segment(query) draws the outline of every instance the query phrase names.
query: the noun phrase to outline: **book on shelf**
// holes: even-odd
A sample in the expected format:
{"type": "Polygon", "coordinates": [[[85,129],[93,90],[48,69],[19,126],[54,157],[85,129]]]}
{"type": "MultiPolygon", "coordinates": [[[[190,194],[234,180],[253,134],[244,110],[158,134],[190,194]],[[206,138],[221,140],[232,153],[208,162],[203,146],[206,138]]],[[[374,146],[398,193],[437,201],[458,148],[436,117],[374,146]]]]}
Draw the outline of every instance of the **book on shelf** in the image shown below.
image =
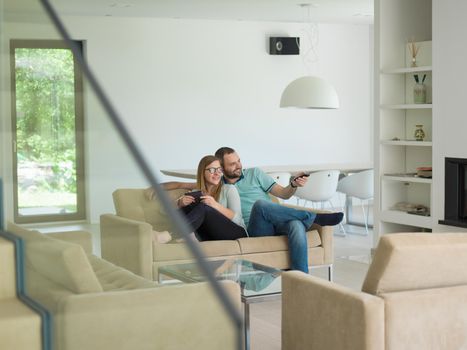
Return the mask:
{"type": "Polygon", "coordinates": [[[432,178],[432,167],[419,167],[416,169],[417,171],[416,175],[419,177],[426,178],[432,178]]]}
{"type": "Polygon", "coordinates": [[[426,206],[421,204],[417,204],[406,202],[399,202],[395,204],[389,209],[405,212],[411,214],[423,216],[430,216],[430,208],[426,206]]]}

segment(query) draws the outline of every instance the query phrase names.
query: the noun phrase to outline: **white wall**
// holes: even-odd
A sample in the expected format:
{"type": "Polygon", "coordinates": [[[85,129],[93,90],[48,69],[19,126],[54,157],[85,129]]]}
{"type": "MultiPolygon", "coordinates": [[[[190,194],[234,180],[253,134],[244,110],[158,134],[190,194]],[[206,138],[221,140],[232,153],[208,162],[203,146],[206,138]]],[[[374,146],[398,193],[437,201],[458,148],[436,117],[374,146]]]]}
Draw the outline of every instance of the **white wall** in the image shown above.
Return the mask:
{"type": "MultiPolygon", "coordinates": [[[[467,61],[467,45],[465,45],[465,33],[467,29],[465,18],[467,11],[467,2],[459,0],[433,0],[433,127],[434,157],[433,166],[434,175],[433,193],[436,205],[432,215],[437,225],[439,219],[444,219],[444,157],[450,157],[467,158],[467,115],[465,106],[466,96],[465,82],[467,81],[467,72],[464,68],[467,61]]],[[[432,231],[467,231],[467,230],[448,226],[436,225],[432,231]]]]}
{"type": "Polygon", "coordinates": [[[301,25],[274,23],[229,22],[187,20],[119,19],[70,19],[68,22],[76,36],[87,40],[89,59],[126,121],[130,129],[137,137],[150,160],[161,168],[194,167],[202,154],[211,153],[221,145],[226,144],[238,148],[247,164],[293,164],[337,161],[370,160],[369,73],[369,26],[320,25],[319,62],[312,69],[316,74],[324,77],[334,84],[341,99],[341,109],[334,111],[296,111],[278,108],[280,94],[288,82],[305,73],[306,69],[300,57],[270,56],[267,52],[266,38],[273,34],[299,35],[301,25]]]}
{"type": "MultiPolygon", "coordinates": [[[[85,40],[87,58],[151,165],[156,169],[181,168],[194,168],[202,155],[213,153],[219,147],[225,145],[237,148],[245,165],[257,165],[372,162],[372,138],[370,54],[372,50],[369,25],[319,24],[319,62],[306,67],[299,56],[272,56],[267,53],[269,36],[302,36],[302,44],[306,47],[301,24],[259,22],[126,18],[68,17],[64,20],[76,39],[85,40]],[[308,72],[323,77],[335,86],[339,95],[341,107],[337,110],[300,110],[280,109],[278,105],[282,90],[290,81],[308,72]]],[[[86,97],[87,170],[91,177],[88,194],[92,221],[97,220],[99,213],[113,211],[110,196],[111,190],[121,186],[143,186],[144,182],[126,155],[124,149],[92,97],[86,97]]],[[[18,24],[9,26],[9,36],[32,38],[47,36],[30,25],[18,24]]]]}

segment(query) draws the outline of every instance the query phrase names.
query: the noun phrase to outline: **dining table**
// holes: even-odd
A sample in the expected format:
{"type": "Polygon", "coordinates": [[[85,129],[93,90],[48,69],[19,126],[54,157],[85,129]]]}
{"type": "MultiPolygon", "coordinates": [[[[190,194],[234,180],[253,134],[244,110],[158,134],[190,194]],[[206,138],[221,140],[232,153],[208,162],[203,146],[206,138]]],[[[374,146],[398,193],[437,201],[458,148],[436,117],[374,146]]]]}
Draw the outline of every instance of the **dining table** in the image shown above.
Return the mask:
{"type": "MultiPolygon", "coordinates": [[[[355,173],[373,168],[373,164],[363,162],[361,163],[326,163],[310,164],[288,165],[276,165],[254,166],[245,166],[244,168],[258,167],[266,173],[288,172],[292,175],[296,175],[302,173],[309,173],[326,170],[339,170],[342,177],[347,176],[350,174],[355,173]]],[[[160,171],[165,175],[185,179],[196,179],[196,169],[165,169],[160,171]]],[[[345,207],[346,223],[349,224],[359,226],[364,226],[362,223],[353,221],[352,218],[352,198],[346,195],[345,200],[345,207]]]]}
{"type": "MultiPolygon", "coordinates": [[[[277,165],[255,166],[245,166],[244,168],[258,167],[267,173],[288,172],[294,175],[304,172],[305,173],[310,173],[325,170],[338,170],[345,176],[349,174],[365,170],[372,169],[373,165],[370,163],[319,163],[317,164],[287,165],[277,165]]],[[[161,171],[163,175],[187,179],[196,179],[196,169],[165,169],[161,171]]]]}

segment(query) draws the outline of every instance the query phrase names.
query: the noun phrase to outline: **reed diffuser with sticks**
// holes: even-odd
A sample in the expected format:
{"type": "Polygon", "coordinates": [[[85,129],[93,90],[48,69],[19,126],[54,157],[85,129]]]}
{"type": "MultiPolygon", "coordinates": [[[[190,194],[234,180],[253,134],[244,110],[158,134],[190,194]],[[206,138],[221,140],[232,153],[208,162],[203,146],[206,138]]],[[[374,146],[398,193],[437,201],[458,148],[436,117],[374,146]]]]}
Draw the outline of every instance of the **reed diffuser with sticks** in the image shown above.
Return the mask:
{"type": "Polygon", "coordinates": [[[408,49],[411,56],[411,67],[417,67],[417,65],[416,58],[420,48],[420,45],[417,46],[413,38],[409,43],[408,41],[408,49]]]}
{"type": "Polygon", "coordinates": [[[426,78],[426,74],[425,73],[421,79],[420,78],[418,74],[414,74],[414,76],[415,84],[413,89],[414,103],[417,104],[422,104],[426,103],[427,99],[426,100],[427,92],[426,87],[424,83],[426,78]]]}

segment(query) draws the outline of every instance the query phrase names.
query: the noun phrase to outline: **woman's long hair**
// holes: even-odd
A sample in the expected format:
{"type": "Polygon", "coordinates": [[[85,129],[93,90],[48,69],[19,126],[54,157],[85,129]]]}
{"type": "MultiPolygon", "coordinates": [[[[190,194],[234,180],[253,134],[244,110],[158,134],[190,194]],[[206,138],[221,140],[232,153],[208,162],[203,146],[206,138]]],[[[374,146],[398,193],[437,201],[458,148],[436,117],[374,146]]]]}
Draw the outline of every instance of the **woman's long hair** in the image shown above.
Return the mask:
{"type": "Polygon", "coordinates": [[[217,201],[218,201],[222,187],[223,181],[222,183],[222,178],[221,180],[212,193],[209,193],[206,186],[204,174],[205,174],[205,170],[208,165],[215,161],[219,161],[220,160],[216,157],[212,155],[206,155],[200,160],[197,171],[197,187],[202,191],[210,195],[217,201]]]}

